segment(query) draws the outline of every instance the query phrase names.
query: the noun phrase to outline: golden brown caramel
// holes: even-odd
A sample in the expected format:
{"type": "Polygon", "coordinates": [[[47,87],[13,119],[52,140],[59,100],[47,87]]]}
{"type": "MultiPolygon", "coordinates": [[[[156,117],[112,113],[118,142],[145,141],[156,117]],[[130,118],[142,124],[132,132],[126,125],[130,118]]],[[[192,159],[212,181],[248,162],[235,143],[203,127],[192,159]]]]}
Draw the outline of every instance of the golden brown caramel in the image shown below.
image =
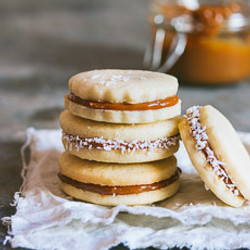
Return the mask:
{"type": "Polygon", "coordinates": [[[177,170],[174,175],[173,175],[168,179],[158,182],[150,184],[137,185],[129,186],[103,186],[95,184],[87,183],[83,183],[72,179],[66,176],[61,173],[58,173],[58,176],[61,181],[65,183],[86,191],[97,193],[103,195],[124,195],[139,194],[139,193],[152,191],[163,188],[169,185],[178,180],[181,173],[181,169],[177,167],[177,170]]]}
{"type": "MultiPolygon", "coordinates": [[[[189,34],[186,48],[182,56],[170,71],[169,73],[178,77],[181,82],[200,84],[227,84],[236,82],[247,78],[250,74],[250,34],[248,39],[243,40],[237,37],[223,38],[212,38],[204,36],[193,35],[189,34]]],[[[166,42],[164,52],[167,53],[169,46],[166,42]]]]}
{"type": "Polygon", "coordinates": [[[65,98],[71,101],[84,106],[95,109],[117,110],[124,111],[133,111],[148,110],[152,110],[159,109],[172,106],[178,103],[179,99],[176,95],[161,100],[157,100],[152,102],[140,103],[136,104],[120,103],[113,103],[95,102],[81,99],[81,98],[77,96],[72,93],[69,94],[65,96],[65,98]]]}

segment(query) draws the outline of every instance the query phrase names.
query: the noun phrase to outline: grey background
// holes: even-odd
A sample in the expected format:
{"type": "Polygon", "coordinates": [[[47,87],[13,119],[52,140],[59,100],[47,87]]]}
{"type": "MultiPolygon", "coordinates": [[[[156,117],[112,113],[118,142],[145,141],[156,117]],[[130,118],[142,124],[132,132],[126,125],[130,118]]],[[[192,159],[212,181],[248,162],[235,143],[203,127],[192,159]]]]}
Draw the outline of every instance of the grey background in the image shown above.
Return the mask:
{"type": "MultiPolygon", "coordinates": [[[[24,139],[24,132],[27,127],[32,126],[36,128],[58,128],[58,117],[63,107],[63,97],[68,91],[67,83],[70,76],[78,72],[92,69],[105,68],[141,69],[144,49],[149,35],[149,31],[146,16],[149,1],[143,0],[101,0],[76,0],[72,1],[60,0],[45,0],[41,1],[29,0],[1,0],[0,7],[0,127],[0,217],[15,213],[14,209],[9,206],[14,192],[18,190],[21,183],[20,172],[21,167],[19,149],[24,139]]],[[[179,95],[183,102],[183,111],[188,107],[199,104],[211,104],[218,108],[230,119],[237,130],[250,132],[250,82],[246,81],[234,86],[213,88],[194,86],[185,86],[180,82],[179,95]]],[[[1,226],[0,239],[4,237],[5,229],[1,226]]]]}

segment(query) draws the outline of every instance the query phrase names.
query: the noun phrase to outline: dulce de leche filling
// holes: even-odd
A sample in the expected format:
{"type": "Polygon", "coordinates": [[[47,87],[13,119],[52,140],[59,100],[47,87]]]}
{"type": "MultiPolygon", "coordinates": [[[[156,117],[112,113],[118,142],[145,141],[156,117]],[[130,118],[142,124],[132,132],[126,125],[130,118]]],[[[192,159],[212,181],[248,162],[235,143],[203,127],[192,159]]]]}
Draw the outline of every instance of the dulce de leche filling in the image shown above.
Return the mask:
{"type": "Polygon", "coordinates": [[[137,185],[125,186],[104,186],[96,184],[86,183],[80,182],[72,179],[64,175],[60,172],[58,174],[59,179],[63,182],[67,184],[71,185],[82,190],[97,193],[103,195],[129,195],[152,191],[163,188],[173,183],[178,180],[181,173],[181,169],[177,167],[177,171],[168,179],[150,184],[137,185]]]}
{"type": "Polygon", "coordinates": [[[197,150],[201,150],[204,154],[208,162],[214,170],[217,175],[226,185],[234,195],[243,197],[242,195],[236,186],[232,181],[228,174],[223,166],[224,164],[223,162],[219,161],[211,147],[208,141],[208,136],[206,132],[206,127],[202,128],[202,126],[200,120],[200,108],[199,106],[195,106],[187,110],[187,114],[186,115],[190,129],[191,134],[195,140],[196,144],[196,148],[197,150]]]}
{"type": "Polygon", "coordinates": [[[159,100],[158,100],[151,102],[140,103],[136,104],[122,103],[117,103],[99,102],[95,102],[87,100],[84,100],[77,96],[72,93],[65,95],[65,99],[67,99],[75,103],[94,109],[118,110],[123,111],[133,111],[148,110],[152,110],[159,109],[176,105],[178,103],[179,99],[176,95],[159,100]]]}

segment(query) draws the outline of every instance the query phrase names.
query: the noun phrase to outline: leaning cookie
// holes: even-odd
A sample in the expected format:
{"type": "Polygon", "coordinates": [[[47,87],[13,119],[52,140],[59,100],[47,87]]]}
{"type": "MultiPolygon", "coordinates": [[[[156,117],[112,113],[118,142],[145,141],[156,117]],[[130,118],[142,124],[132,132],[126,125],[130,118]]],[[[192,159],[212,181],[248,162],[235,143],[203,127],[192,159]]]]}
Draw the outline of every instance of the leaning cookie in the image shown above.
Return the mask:
{"type": "Polygon", "coordinates": [[[176,78],[166,74],[154,72],[134,70],[95,70],[81,73],[72,77],[69,82],[70,93],[65,96],[65,107],[74,115],[93,120],[115,123],[146,123],[173,118],[180,115],[181,111],[181,102],[177,96],[178,83],[176,78]]]}
{"type": "Polygon", "coordinates": [[[166,158],[172,155],[178,150],[179,146],[178,122],[180,118],[174,118],[169,120],[145,124],[136,124],[131,126],[130,124],[118,124],[93,121],[74,116],[67,110],[64,110],[60,116],[60,124],[63,131],[62,140],[66,151],[67,151],[74,155],[84,159],[106,162],[128,163],[133,162],[144,162],[157,160],[166,158]]]}
{"type": "Polygon", "coordinates": [[[219,198],[225,203],[234,207],[239,207],[244,203],[245,199],[250,200],[250,159],[248,154],[238,137],[230,122],[217,110],[211,106],[195,106],[189,109],[188,109],[185,117],[183,117],[179,125],[180,134],[189,155],[195,168],[207,187],[219,198]]]}
{"type": "Polygon", "coordinates": [[[61,187],[64,192],[78,199],[97,204],[104,205],[113,206],[121,204],[132,205],[150,204],[167,198],[176,193],[180,185],[179,177],[181,172],[179,168],[176,167],[176,158],[173,156],[163,160],[154,162],[138,164],[120,164],[100,163],[92,161],[83,160],[64,152],[59,158],[59,163],[60,171],[58,175],[61,187]]]}

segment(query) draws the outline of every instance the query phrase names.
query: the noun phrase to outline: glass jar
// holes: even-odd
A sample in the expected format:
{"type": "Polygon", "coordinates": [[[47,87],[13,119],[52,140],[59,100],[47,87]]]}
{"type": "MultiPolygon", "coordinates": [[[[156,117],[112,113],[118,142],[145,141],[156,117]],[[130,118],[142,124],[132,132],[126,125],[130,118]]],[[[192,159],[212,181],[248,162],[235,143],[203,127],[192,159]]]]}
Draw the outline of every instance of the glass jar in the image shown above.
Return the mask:
{"type": "Polygon", "coordinates": [[[145,65],[152,70],[156,70],[175,75],[180,81],[185,83],[214,85],[219,84],[230,84],[238,82],[250,76],[250,0],[233,1],[225,0],[152,0],[151,5],[149,20],[151,27],[151,41],[145,53],[145,65]]]}

